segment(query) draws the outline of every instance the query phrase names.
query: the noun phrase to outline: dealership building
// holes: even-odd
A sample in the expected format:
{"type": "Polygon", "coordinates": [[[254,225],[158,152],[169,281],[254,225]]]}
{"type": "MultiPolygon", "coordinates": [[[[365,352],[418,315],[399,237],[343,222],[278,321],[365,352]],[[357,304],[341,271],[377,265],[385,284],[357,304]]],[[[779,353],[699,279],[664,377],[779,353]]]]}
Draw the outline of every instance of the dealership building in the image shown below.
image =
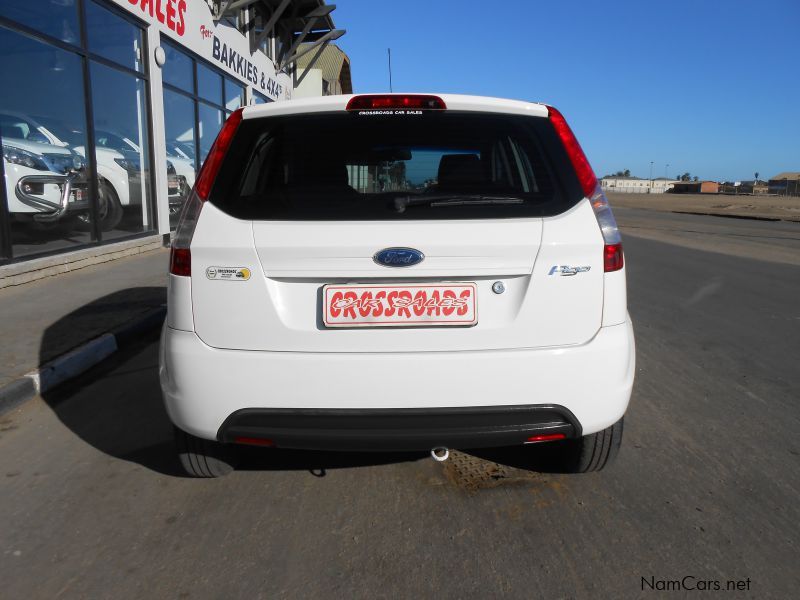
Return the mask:
{"type": "Polygon", "coordinates": [[[5,184],[0,187],[0,279],[52,268],[66,270],[71,262],[103,261],[102,255],[134,253],[164,244],[175,225],[178,212],[218,131],[229,114],[243,105],[288,101],[316,65],[318,57],[330,55],[329,44],[345,32],[335,28],[331,13],[336,6],[317,0],[0,0],[0,140],[3,152],[2,173],[5,184]]]}

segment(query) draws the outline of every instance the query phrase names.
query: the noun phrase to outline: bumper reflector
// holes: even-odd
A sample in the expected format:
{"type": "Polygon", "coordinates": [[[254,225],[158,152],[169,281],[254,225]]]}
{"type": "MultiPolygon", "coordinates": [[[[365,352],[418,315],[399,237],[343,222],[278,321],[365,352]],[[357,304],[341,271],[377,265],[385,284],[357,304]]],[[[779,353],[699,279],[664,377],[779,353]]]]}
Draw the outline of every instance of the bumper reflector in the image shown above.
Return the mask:
{"type": "Polygon", "coordinates": [[[253,445],[267,447],[275,447],[276,445],[273,440],[270,439],[238,436],[233,439],[234,443],[241,444],[253,445]]]}
{"type": "Polygon", "coordinates": [[[566,435],[563,433],[555,433],[551,434],[542,434],[531,436],[527,439],[526,444],[530,443],[534,443],[550,441],[561,440],[566,439],[566,435]]]}

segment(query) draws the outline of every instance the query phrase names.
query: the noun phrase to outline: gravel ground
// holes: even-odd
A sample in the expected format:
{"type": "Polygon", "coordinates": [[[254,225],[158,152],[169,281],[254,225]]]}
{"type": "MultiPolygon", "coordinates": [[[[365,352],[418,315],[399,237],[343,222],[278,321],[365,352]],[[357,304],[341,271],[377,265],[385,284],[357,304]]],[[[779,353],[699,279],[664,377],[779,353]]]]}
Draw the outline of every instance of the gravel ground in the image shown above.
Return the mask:
{"type": "Polygon", "coordinates": [[[608,199],[613,207],[638,208],[671,212],[683,212],[695,214],[708,214],[722,216],[779,220],[800,221],[800,197],[752,196],[740,196],[720,194],[644,194],[608,193],[608,199]]]}

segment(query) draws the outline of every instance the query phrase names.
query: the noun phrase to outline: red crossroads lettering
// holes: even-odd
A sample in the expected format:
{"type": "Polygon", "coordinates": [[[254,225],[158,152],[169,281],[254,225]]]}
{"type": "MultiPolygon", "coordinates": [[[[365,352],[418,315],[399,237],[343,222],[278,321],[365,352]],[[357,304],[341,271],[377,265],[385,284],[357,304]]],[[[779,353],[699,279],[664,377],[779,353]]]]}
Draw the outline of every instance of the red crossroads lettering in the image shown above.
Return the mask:
{"type": "Polygon", "coordinates": [[[467,302],[471,294],[471,290],[463,290],[457,302],[461,301],[458,306],[457,314],[461,316],[465,315],[468,309],[467,302]]]}
{"type": "Polygon", "coordinates": [[[399,297],[396,302],[396,305],[399,305],[398,316],[404,316],[410,318],[411,314],[408,307],[411,303],[412,296],[410,292],[405,289],[398,293],[399,297]]]}
{"type": "Polygon", "coordinates": [[[377,306],[374,311],[372,317],[378,317],[382,315],[384,311],[383,305],[383,301],[386,297],[386,293],[385,290],[380,290],[382,291],[377,292],[375,298],[376,303],[377,301],[377,306]]]}
{"type": "Polygon", "coordinates": [[[329,286],[325,295],[325,323],[342,324],[349,322],[369,324],[412,323],[475,323],[475,311],[474,284],[462,284],[451,287],[428,285],[395,287],[391,286],[355,286],[349,287],[329,286]]]}
{"type": "Polygon", "coordinates": [[[451,290],[445,290],[443,294],[446,304],[444,305],[443,312],[444,316],[450,316],[454,312],[455,308],[454,302],[456,298],[455,293],[451,290]]]}
{"type": "Polygon", "coordinates": [[[363,293],[359,302],[359,312],[360,316],[365,317],[369,315],[373,311],[374,307],[372,303],[374,302],[371,291],[363,293]]]}
{"type": "Polygon", "coordinates": [[[341,307],[340,309],[339,304],[343,298],[342,292],[338,291],[333,294],[328,309],[330,316],[335,318],[340,316],[341,312],[341,307]]]}
{"type": "Polygon", "coordinates": [[[393,317],[396,311],[395,306],[395,301],[398,296],[398,291],[393,291],[388,294],[387,300],[389,308],[386,309],[385,314],[386,317],[393,317]]]}
{"type": "Polygon", "coordinates": [[[432,315],[435,313],[438,317],[440,314],[440,295],[438,290],[434,290],[431,299],[428,304],[428,315],[432,315]]]}
{"type": "Polygon", "coordinates": [[[423,290],[421,290],[416,293],[415,298],[413,309],[416,316],[422,316],[425,312],[425,304],[427,293],[423,290]]]}
{"type": "Polygon", "coordinates": [[[354,307],[358,298],[355,292],[349,291],[344,294],[344,300],[346,303],[346,307],[344,311],[344,316],[349,316],[353,319],[357,318],[354,311],[354,307]]]}

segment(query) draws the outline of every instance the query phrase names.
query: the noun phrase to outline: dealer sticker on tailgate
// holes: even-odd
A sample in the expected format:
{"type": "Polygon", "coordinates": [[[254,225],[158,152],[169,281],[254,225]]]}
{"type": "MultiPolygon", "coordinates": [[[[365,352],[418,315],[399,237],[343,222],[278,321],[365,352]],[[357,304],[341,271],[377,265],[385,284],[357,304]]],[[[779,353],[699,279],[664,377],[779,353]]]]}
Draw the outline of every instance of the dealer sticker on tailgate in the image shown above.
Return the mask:
{"type": "Polygon", "coordinates": [[[323,320],[326,327],[385,326],[397,327],[410,326],[469,326],[477,323],[476,284],[471,283],[432,285],[328,285],[323,288],[323,320]]]}

